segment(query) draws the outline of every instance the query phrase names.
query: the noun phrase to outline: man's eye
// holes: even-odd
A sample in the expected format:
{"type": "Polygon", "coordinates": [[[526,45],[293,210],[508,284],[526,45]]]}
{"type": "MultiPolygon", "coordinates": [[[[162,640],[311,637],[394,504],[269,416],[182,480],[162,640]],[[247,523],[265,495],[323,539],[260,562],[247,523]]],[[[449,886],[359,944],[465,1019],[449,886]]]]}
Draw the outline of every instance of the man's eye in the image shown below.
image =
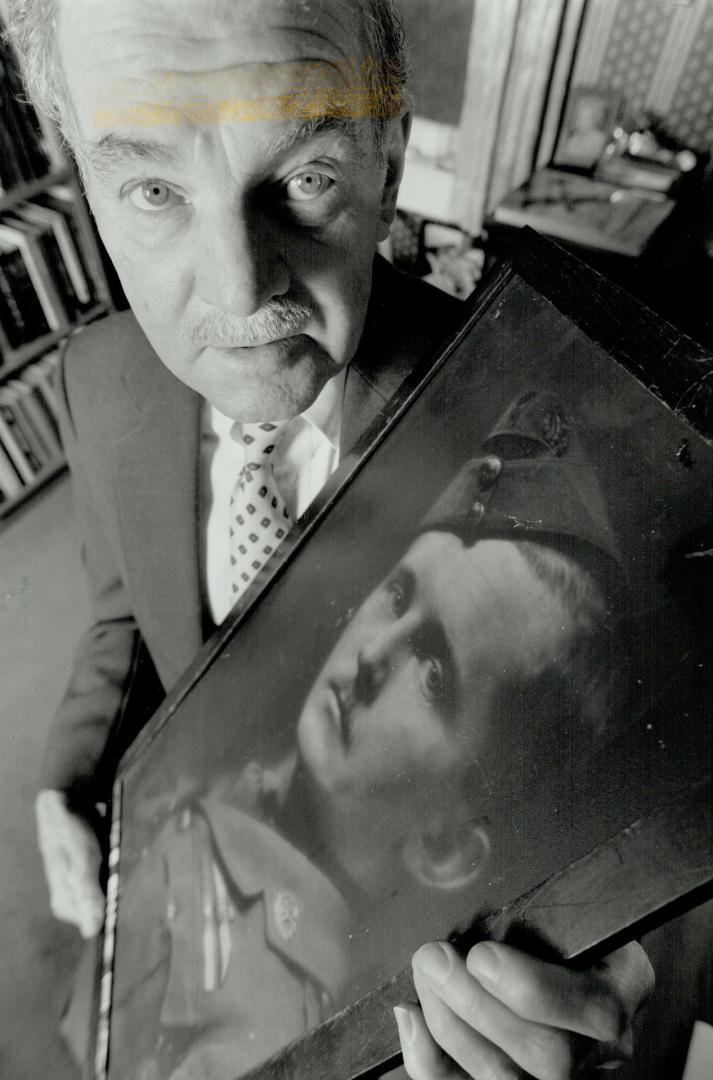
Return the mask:
{"type": "Polygon", "coordinates": [[[182,204],[184,200],[167,184],[158,180],[149,180],[133,188],[129,194],[129,198],[133,205],[142,210],[149,211],[161,211],[182,204]]]}
{"type": "Polygon", "coordinates": [[[286,187],[288,198],[297,201],[305,201],[313,199],[323,194],[333,185],[334,181],[331,177],[324,173],[316,170],[306,170],[290,179],[287,183],[286,187]]]}
{"type": "Polygon", "coordinates": [[[408,598],[402,585],[397,582],[392,582],[387,587],[387,595],[389,608],[392,614],[397,618],[401,618],[408,608],[408,598]]]}
{"type": "Polygon", "coordinates": [[[424,662],[421,669],[421,684],[424,695],[428,700],[433,701],[439,700],[445,695],[445,677],[442,663],[434,657],[429,657],[424,662]]]}

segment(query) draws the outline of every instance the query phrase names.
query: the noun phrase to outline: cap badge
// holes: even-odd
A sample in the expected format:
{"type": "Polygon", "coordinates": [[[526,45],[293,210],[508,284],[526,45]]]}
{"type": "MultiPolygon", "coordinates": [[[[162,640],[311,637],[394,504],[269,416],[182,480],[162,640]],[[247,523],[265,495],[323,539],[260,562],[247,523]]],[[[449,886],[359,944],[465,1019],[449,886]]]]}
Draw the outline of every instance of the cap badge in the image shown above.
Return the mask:
{"type": "Polygon", "coordinates": [[[555,456],[559,457],[564,455],[569,447],[569,426],[560,412],[552,410],[545,413],[542,419],[542,436],[543,440],[555,456]]]}

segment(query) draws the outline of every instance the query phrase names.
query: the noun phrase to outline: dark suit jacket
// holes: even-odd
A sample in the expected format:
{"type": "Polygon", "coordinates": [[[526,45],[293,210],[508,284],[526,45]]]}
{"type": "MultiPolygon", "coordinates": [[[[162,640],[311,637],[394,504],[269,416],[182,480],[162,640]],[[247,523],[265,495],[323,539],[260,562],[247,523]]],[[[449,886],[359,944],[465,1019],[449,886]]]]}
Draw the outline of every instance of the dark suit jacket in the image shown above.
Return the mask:
{"type": "MultiPolygon", "coordinates": [[[[63,434],[73,479],[76,507],[83,538],[83,555],[90,583],[94,622],[79,645],[72,678],[51,729],[42,786],[66,791],[86,807],[107,796],[118,756],[197,653],[203,641],[205,627],[199,556],[198,491],[202,400],[162,365],[130,311],[82,331],[71,339],[62,365],[63,434]]],[[[347,375],[341,449],[347,453],[417,362],[432,354],[457,317],[459,303],[421,281],[402,275],[377,258],[372,297],[362,341],[347,375]]]]}

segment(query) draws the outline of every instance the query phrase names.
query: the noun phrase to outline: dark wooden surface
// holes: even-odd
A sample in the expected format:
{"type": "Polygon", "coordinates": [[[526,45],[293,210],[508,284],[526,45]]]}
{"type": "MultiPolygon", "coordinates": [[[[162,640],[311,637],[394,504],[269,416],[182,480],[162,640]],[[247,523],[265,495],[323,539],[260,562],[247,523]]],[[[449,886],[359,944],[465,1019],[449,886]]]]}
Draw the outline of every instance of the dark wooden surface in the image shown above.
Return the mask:
{"type": "Polygon", "coordinates": [[[597,342],[659,398],[686,420],[703,436],[709,438],[713,435],[713,354],[592,269],[557,245],[527,228],[522,233],[522,245],[514,261],[515,271],[537,288],[593,340],[597,342]]]}

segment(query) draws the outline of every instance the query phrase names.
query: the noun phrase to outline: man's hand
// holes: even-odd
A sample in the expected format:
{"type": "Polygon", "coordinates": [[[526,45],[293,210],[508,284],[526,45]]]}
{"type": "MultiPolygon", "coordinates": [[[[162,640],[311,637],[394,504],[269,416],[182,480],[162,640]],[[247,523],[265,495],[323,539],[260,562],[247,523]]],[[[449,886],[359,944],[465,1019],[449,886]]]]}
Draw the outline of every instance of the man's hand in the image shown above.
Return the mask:
{"type": "Polygon", "coordinates": [[[99,932],[104,918],[104,896],[99,883],[101,856],[99,844],[95,834],[85,820],[69,810],[64,793],[45,789],[39,793],[36,802],[36,814],[39,845],[49,889],[50,907],[55,917],[76,925],[84,938],[91,938],[99,932]]]}
{"type": "Polygon", "coordinates": [[[464,962],[449,944],[424,945],[413,957],[413,971],[421,1006],[398,1006],[396,1013],[406,1071],[413,1080],[452,1080],[465,1074],[481,1080],[511,1080],[526,1074],[541,1080],[567,1080],[597,1069],[616,1068],[632,1055],[631,1021],[654,987],[654,974],[648,959],[638,943],[627,945],[591,968],[579,971],[539,961],[506,945],[485,943],[473,946],[464,962]]]}

